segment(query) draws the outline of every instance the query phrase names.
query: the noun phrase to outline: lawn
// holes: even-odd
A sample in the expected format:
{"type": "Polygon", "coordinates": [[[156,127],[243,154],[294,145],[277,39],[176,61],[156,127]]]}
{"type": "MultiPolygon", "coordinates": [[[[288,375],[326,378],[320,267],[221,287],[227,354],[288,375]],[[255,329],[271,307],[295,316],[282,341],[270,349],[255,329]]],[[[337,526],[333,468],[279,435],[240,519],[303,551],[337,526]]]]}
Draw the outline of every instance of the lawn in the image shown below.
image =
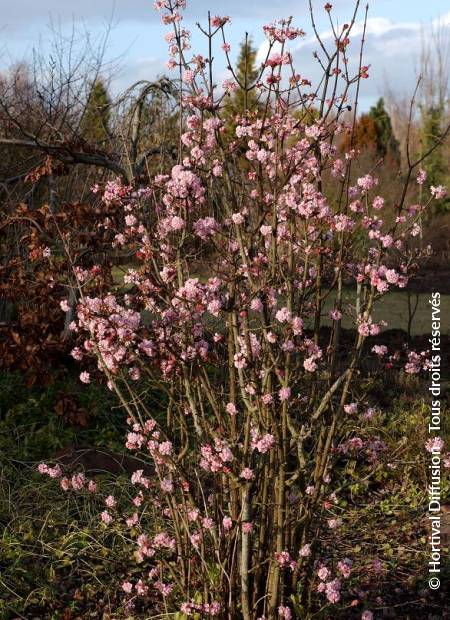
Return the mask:
{"type": "MultiPolygon", "coordinates": [[[[387,323],[386,329],[395,329],[408,330],[409,304],[413,315],[411,330],[411,335],[421,335],[430,333],[431,328],[430,293],[419,293],[397,290],[388,293],[376,301],[373,317],[376,322],[383,321],[387,323]]],[[[355,307],[356,290],[349,287],[344,290],[344,307],[348,308],[350,312],[344,313],[342,324],[344,328],[351,329],[354,325],[351,309],[355,307]]],[[[441,305],[442,335],[450,335],[450,323],[447,319],[450,315],[450,295],[441,295],[441,305]]],[[[115,284],[118,288],[123,282],[124,273],[131,266],[113,267],[113,276],[115,284]]],[[[330,296],[325,301],[323,309],[323,321],[324,325],[330,325],[331,321],[328,317],[329,311],[333,308],[334,298],[330,296]]]]}

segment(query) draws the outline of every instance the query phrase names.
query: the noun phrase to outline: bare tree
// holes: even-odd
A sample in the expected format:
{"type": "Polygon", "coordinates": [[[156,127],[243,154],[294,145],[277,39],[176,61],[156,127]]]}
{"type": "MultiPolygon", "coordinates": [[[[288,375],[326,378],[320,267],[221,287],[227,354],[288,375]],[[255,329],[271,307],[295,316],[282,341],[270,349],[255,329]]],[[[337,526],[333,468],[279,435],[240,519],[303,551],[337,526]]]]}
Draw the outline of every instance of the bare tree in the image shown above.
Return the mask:
{"type": "Polygon", "coordinates": [[[143,172],[150,155],[160,155],[164,149],[161,139],[156,145],[156,137],[151,145],[143,132],[149,133],[150,112],[153,98],[158,97],[158,115],[160,121],[164,114],[170,115],[168,101],[173,100],[174,85],[165,78],[152,82],[140,82],[130,88],[115,102],[111,102],[109,113],[112,125],[108,140],[97,143],[86,135],[85,122],[93,88],[100,80],[108,87],[119,61],[105,62],[105,52],[110,28],[95,47],[88,32],[78,33],[74,26],[70,35],[65,37],[59,28],[52,27],[52,49],[47,55],[41,51],[34,51],[32,65],[19,64],[0,78],[0,147],[5,154],[20,151],[22,155],[20,166],[7,166],[13,172],[1,175],[0,180],[4,189],[27,178],[34,168],[46,165],[48,174],[61,165],[71,169],[79,165],[96,168],[120,177],[127,183],[143,172]]]}

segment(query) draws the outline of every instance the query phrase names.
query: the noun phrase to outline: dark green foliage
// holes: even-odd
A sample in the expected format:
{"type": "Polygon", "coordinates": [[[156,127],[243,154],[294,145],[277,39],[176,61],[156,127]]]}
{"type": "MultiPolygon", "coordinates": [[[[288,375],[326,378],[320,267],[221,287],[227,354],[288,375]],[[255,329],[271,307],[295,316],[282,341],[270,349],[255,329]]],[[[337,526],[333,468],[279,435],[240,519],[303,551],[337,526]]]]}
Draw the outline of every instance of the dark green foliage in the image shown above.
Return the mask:
{"type": "Polygon", "coordinates": [[[250,38],[246,38],[246,40],[241,43],[240,50],[235,71],[237,79],[239,85],[237,89],[229,98],[226,102],[225,109],[227,116],[231,117],[237,114],[244,114],[245,112],[254,110],[257,104],[257,99],[258,93],[255,86],[259,73],[256,63],[257,51],[250,38]]]}
{"type": "Polygon", "coordinates": [[[99,78],[92,86],[88,101],[84,113],[81,124],[81,133],[83,138],[90,144],[100,147],[105,146],[110,133],[109,129],[110,123],[110,106],[111,104],[106,87],[99,78]]]}
{"type": "MultiPolygon", "coordinates": [[[[422,146],[422,153],[426,153],[436,145],[442,134],[444,122],[443,123],[444,116],[443,107],[439,105],[435,105],[428,108],[423,107],[421,111],[422,115],[421,140],[422,146]]],[[[439,144],[430,154],[424,162],[424,167],[427,173],[427,179],[425,185],[427,191],[432,186],[446,185],[448,179],[449,169],[449,163],[446,159],[444,151],[443,144],[439,144]]],[[[450,210],[450,199],[448,198],[432,204],[431,216],[450,210]]]]}
{"type": "Polygon", "coordinates": [[[375,122],[376,132],[376,148],[377,154],[381,157],[391,156],[398,164],[399,160],[399,144],[394,135],[390,117],[384,106],[384,99],[380,98],[375,105],[371,107],[368,116],[375,122]]]}

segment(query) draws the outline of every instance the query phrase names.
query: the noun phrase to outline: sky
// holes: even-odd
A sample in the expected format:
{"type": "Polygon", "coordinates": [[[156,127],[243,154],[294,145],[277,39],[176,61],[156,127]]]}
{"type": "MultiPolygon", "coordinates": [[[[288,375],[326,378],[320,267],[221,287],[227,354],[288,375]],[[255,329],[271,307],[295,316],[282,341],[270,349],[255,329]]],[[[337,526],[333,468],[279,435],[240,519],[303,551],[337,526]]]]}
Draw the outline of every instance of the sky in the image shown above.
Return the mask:
{"type": "MultiPolygon", "coordinates": [[[[45,56],[49,58],[53,26],[66,38],[74,29],[76,39],[84,46],[84,32],[89,31],[92,47],[101,46],[108,30],[104,59],[114,67],[111,85],[112,94],[117,94],[139,79],[151,80],[168,72],[165,66],[167,47],[163,37],[168,27],[163,26],[151,0],[16,0],[10,1],[0,0],[4,5],[0,15],[0,72],[16,62],[32,58],[33,49],[40,48],[45,56]]],[[[418,72],[422,37],[427,38],[438,23],[450,33],[450,8],[448,0],[373,0],[369,7],[364,64],[370,65],[370,79],[364,81],[360,104],[362,110],[371,106],[378,97],[391,92],[403,97],[412,94],[418,72]]],[[[204,24],[209,10],[213,14],[230,15],[232,22],[227,39],[232,49],[231,58],[235,59],[245,32],[249,33],[262,59],[265,43],[262,26],[277,18],[293,16],[293,24],[306,30],[307,36],[301,42],[295,41],[291,47],[297,70],[303,76],[313,79],[317,74],[317,64],[312,55],[318,47],[312,36],[307,0],[189,0],[185,14],[185,24],[193,33],[193,51],[204,53],[204,43],[196,25],[198,21],[204,24]]],[[[354,5],[353,0],[334,0],[332,17],[339,25],[349,21],[354,5]]],[[[329,25],[322,2],[313,1],[317,18],[317,25],[326,42],[332,42],[329,25]]],[[[228,76],[220,47],[215,50],[216,77],[219,84],[228,76]]],[[[354,60],[356,64],[359,50],[356,39],[361,35],[364,10],[363,2],[353,36],[354,60]]]]}

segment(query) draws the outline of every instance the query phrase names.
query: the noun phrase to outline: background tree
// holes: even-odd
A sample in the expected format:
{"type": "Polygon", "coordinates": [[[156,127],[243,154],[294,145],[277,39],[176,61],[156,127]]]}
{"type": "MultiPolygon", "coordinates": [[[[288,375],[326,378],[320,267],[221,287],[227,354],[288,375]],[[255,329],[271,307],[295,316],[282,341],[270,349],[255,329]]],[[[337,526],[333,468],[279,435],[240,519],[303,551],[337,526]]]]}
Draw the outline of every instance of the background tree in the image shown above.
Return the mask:
{"type": "MultiPolygon", "coordinates": [[[[422,106],[421,115],[421,151],[426,152],[432,148],[439,140],[442,133],[444,114],[444,110],[442,105],[434,105],[428,108],[422,106]]],[[[433,151],[425,163],[424,168],[427,173],[427,177],[425,186],[428,190],[432,186],[445,185],[448,179],[448,159],[445,152],[445,144],[439,144],[433,151]]],[[[432,216],[439,212],[447,212],[450,207],[450,202],[448,198],[435,205],[428,215],[432,216]]]]}
{"type": "MultiPolygon", "coordinates": [[[[384,99],[380,98],[374,106],[372,106],[367,114],[363,114],[356,120],[352,141],[353,147],[361,151],[367,150],[375,158],[392,159],[399,165],[400,159],[399,146],[398,142],[395,138],[390,117],[384,106],[384,99]]],[[[343,146],[344,151],[350,149],[350,135],[343,140],[343,146]]]]}
{"type": "Polygon", "coordinates": [[[257,51],[253,44],[252,39],[247,36],[241,44],[235,72],[235,76],[238,86],[235,92],[230,96],[226,102],[225,109],[227,116],[234,116],[237,114],[242,114],[247,110],[251,111],[257,105],[258,95],[255,87],[259,75],[259,71],[256,63],[257,51]]]}
{"type": "Polygon", "coordinates": [[[111,109],[111,101],[108,94],[107,87],[101,79],[97,79],[93,84],[81,123],[81,132],[84,139],[89,143],[101,146],[105,146],[108,140],[110,133],[111,109]]]}
{"type": "Polygon", "coordinates": [[[376,146],[377,154],[382,157],[390,156],[399,162],[399,144],[394,134],[390,117],[385,107],[385,103],[383,98],[380,98],[375,105],[371,107],[369,112],[368,117],[374,121],[376,132],[376,146]]]}
{"type": "MultiPolygon", "coordinates": [[[[432,186],[447,185],[449,180],[448,162],[450,155],[450,146],[448,138],[444,140],[439,140],[444,127],[448,125],[450,114],[450,85],[449,78],[450,38],[448,30],[443,22],[439,22],[431,28],[431,34],[423,33],[420,66],[420,79],[419,90],[420,112],[419,147],[421,153],[427,153],[431,148],[436,147],[427,159],[424,167],[427,172],[426,190],[432,186]]],[[[439,213],[447,212],[450,208],[450,202],[448,198],[434,205],[428,216],[433,216],[439,213]]]]}
{"type": "Polygon", "coordinates": [[[353,147],[361,151],[366,150],[372,151],[375,154],[378,144],[377,127],[374,119],[367,114],[362,114],[356,122],[353,133],[353,138],[350,133],[346,135],[342,143],[342,149],[345,151],[349,150],[351,141],[352,141],[353,147]]]}

